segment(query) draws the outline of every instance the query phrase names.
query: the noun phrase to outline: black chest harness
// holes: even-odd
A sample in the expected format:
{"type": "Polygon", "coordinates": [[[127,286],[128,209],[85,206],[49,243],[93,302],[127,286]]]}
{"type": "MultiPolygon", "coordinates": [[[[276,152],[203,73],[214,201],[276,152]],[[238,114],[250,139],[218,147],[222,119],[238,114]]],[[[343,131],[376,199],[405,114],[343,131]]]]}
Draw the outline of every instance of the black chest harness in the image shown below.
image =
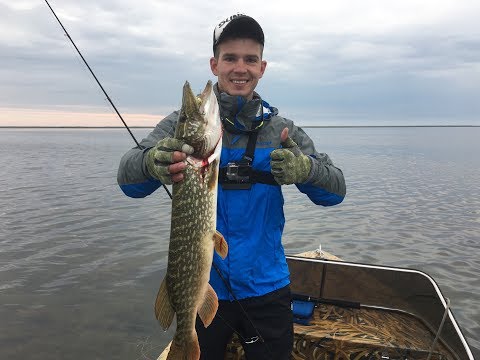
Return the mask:
{"type": "Polygon", "coordinates": [[[255,126],[252,122],[252,128],[249,130],[240,130],[232,124],[228,120],[224,120],[223,123],[226,130],[235,133],[239,133],[248,134],[248,141],[245,152],[241,160],[233,162],[229,162],[227,166],[219,169],[219,182],[224,190],[247,190],[251,188],[252,184],[261,183],[270,185],[279,186],[270,172],[257,170],[252,167],[258,134],[264,125],[262,120],[258,126],[255,126]]]}

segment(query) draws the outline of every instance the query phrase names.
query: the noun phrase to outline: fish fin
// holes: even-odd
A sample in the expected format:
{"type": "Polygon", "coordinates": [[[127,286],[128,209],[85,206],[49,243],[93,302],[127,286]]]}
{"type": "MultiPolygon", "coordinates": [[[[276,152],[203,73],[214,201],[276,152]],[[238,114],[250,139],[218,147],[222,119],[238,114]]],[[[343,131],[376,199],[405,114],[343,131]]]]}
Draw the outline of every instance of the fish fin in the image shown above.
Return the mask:
{"type": "Polygon", "coordinates": [[[213,238],[215,245],[215,249],[218,254],[223,258],[221,259],[225,259],[228,253],[228,245],[225,239],[221,233],[217,231],[214,232],[213,238]]]}
{"type": "Polygon", "coordinates": [[[198,338],[195,333],[195,335],[191,341],[185,342],[183,344],[179,344],[174,339],[171,344],[169,354],[168,352],[167,360],[200,360],[200,348],[198,338]]]}
{"type": "Polygon", "coordinates": [[[166,282],[166,278],[164,278],[161,284],[156,298],[155,305],[155,315],[160,324],[164,330],[168,329],[172,323],[175,312],[170,302],[167,290],[166,282]]]}
{"type": "Polygon", "coordinates": [[[203,323],[206,328],[210,325],[214,318],[218,308],[218,299],[216,294],[214,290],[209,283],[207,284],[207,288],[204,301],[199,308],[198,311],[199,316],[203,323]]]}

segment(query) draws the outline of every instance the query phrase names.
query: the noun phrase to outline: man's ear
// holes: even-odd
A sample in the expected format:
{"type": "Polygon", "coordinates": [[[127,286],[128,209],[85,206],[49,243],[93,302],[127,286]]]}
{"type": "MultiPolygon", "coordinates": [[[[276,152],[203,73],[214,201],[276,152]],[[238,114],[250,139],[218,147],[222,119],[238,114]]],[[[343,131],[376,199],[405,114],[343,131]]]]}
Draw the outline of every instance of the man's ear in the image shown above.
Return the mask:
{"type": "Polygon", "coordinates": [[[211,57],[210,60],[210,66],[212,73],[216,76],[218,76],[218,73],[217,68],[218,62],[216,58],[215,57],[211,57]]]}
{"type": "Polygon", "coordinates": [[[262,59],[261,66],[261,74],[260,78],[263,77],[265,71],[267,66],[267,61],[263,60],[262,59]]]}

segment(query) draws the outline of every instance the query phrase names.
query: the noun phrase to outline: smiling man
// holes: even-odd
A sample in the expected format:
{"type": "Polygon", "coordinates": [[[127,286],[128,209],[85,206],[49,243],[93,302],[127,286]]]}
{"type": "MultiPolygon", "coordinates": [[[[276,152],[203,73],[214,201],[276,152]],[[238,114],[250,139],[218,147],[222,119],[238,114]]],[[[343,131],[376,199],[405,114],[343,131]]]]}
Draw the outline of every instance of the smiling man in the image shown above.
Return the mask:
{"type": "MultiPolygon", "coordinates": [[[[226,346],[234,331],[239,335],[248,359],[290,359],[293,342],[293,329],[288,268],[281,240],[285,221],[283,209],[282,185],[293,184],[315,204],[325,206],[336,205],[343,201],[346,189],[342,171],[334,166],[328,154],[317,152],[312,141],[305,132],[291,121],[279,115],[278,110],[263,100],[255,90],[267,67],[267,62],[263,59],[264,33],[257,21],[247,15],[237,14],[227,18],[215,27],[213,37],[213,56],[210,60],[211,71],[219,79],[214,88],[220,108],[220,114],[224,130],[221,155],[217,209],[217,230],[224,235],[229,247],[228,255],[224,261],[215,253],[210,282],[219,299],[217,315],[207,329],[200,320],[196,327],[201,349],[201,359],[223,360],[226,346]]],[[[125,194],[132,197],[146,197],[161,185],[183,180],[186,159],[191,147],[173,138],[179,112],[177,111],[162,120],[141,144],[145,149],[133,148],[124,155],[119,166],[118,181],[125,194]]]]}

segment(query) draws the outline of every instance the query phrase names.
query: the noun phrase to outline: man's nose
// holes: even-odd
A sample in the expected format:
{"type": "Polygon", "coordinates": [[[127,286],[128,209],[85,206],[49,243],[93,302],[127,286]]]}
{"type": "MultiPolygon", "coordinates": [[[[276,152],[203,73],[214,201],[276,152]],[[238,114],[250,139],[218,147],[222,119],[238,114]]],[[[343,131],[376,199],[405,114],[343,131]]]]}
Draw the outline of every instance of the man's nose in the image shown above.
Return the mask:
{"type": "Polygon", "coordinates": [[[245,73],[247,68],[246,69],[246,64],[244,60],[242,58],[235,63],[235,66],[234,71],[240,73],[245,73]]]}

